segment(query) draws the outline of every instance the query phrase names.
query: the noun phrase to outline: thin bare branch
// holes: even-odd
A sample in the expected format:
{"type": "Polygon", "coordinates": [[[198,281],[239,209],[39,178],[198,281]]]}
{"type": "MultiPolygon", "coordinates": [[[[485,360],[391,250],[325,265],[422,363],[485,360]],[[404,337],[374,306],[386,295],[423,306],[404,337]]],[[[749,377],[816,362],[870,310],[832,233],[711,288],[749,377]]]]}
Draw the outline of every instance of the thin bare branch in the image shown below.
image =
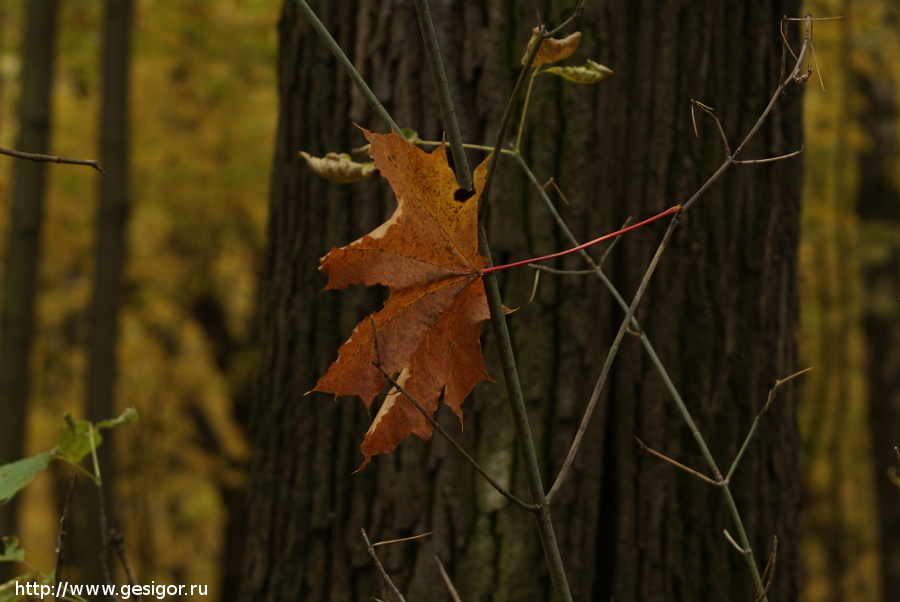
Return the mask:
{"type": "Polygon", "coordinates": [[[737,551],[743,555],[747,556],[752,553],[752,550],[741,547],[733,538],[730,534],[727,529],[723,529],[723,532],[726,538],[737,551]]]}
{"type": "MultiPolygon", "coordinates": [[[[111,530],[110,535],[110,540],[115,548],[130,585],[134,588],[138,583],[137,578],[129,559],[125,546],[125,539],[124,535],[116,530],[111,530]]],[[[134,598],[140,602],[141,597],[134,598]]]]}
{"type": "Polygon", "coordinates": [[[552,176],[545,185],[541,187],[540,186],[541,190],[545,190],[548,185],[552,184],[553,187],[559,195],[563,202],[566,206],[570,206],[571,204],[566,197],[552,176]]]}
{"type": "Polygon", "coordinates": [[[67,541],[69,521],[72,501],[76,485],[78,481],[78,474],[73,471],[66,496],[60,521],[60,526],[57,543],[57,559],[56,568],[54,576],[55,582],[55,586],[54,591],[60,592],[59,584],[64,564],[64,555],[67,541]]]}
{"type": "Polygon", "coordinates": [[[434,559],[438,565],[441,576],[454,602],[461,602],[461,599],[458,593],[445,569],[443,564],[438,556],[434,554],[434,559]]]}
{"type": "MultiPolygon", "coordinates": [[[[540,277],[540,272],[539,270],[535,272],[535,275],[532,292],[529,298],[529,303],[532,303],[537,293],[540,277]]],[[[529,264],[529,267],[536,267],[535,265],[529,264]]]]}
{"type": "Polygon", "coordinates": [[[0,154],[36,162],[49,162],[62,164],[66,164],[90,166],[101,173],[105,173],[96,160],[73,159],[35,153],[30,153],[8,149],[0,148],[0,154]]]}
{"type": "Polygon", "coordinates": [[[547,500],[552,500],[564,482],[572,466],[585,434],[592,415],[600,398],[600,394],[608,376],[613,362],[636,309],[640,302],[659,261],[669,241],[683,214],[679,212],[674,214],[672,219],[646,271],[622,322],[608,353],[600,374],[566,458],[550,491],[547,495],[547,500]]]}
{"type": "Polygon", "coordinates": [[[758,164],[775,162],[800,155],[804,151],[804,147],[802,144],[800,149],[787,154],[763,159],[745,160],[734,160],[734,164],[758,164]]]}
{"type": "Polygon", "coordinates": [[[372,547],[378,547],[376,546],[386,545],[403,542],[419,539],[433,534],[433,531],[425,533],[405,538],[396,539],[383,541],[372,544],[372,547]]]}
{"type": "Polygon", "coordinates": [[[538,271],[543,271],[559,275],[588,275],[596,273],[599,268],[584,270],[561,270],[537,264],[528,264],[529,267],[538,271]]]}
{"type": "Polygon", "coordinates": [[[654,450],[648,446],[635,435],[635,439],[642,448],[643,449],[652,455],[688,473],[714,486],[722,486],[726,482],[718,482],[691,468],[690,468],[663,454],[654,450]]]}

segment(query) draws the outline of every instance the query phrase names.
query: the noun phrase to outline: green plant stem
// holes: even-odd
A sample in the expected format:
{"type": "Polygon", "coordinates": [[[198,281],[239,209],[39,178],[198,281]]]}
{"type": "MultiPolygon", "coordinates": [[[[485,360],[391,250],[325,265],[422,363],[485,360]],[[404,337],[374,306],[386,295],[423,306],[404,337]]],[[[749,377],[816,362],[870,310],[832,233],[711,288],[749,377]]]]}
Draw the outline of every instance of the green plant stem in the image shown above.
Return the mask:
{"type": "MultiPolygon", "coordinates": [[[[483,223],[492,188],[494,175],[496,171],[503,144],[513,116],[515,107],[536,56],[542,44],[538,43],[533,45],[532,49],[526,57],[524,63],[501,121],[485,178],[485,183],[479,202],[479,222],[483,223]]],[[[578,12],[583,5],[583,1],[576,10],[578,12]]],[[[491,265],[490,261],[487,265],[491,265]]]]}
{"type": "Polygon", "coordinates": [[[401,130],[383,106],[336,41],[305,0],[295,0],[309,22],[322,39],[327,47],[337,59],[346,72],[378,116],[389,128],[399,135],[405,137],[401,130]]]}
{"type": "Polygon", "coordinates": [[[427,0],[415,0],[415,6],[426,51],[438,96],[454,162],[457,185],[464,190],[472,190],[473,185],[471,173],[467,161],[449,86],[443,64],[439,46],[427,0]]]}
{"type": "MultiPolygon", "coordinates": [[[[532,501],[538,508],[534,513],[557,601],[564,602],[572,600],[551,519],[549,506],[546,502],[541,476],[511,342],[496,277],[490,273],[483,279],[492,323],[500,354],[500,360],[509,397],[511,412],[532,501]]],[[[415,0],[428,55],[442,108],[448,137],[457,167],[457,180],[461,188],[469,190],[472,186],[449,88],[443,68],[428,9],[427,0],[415,0]]],[[[521,92],[521,82],[529,70],[540,44],[536,44],[529,56],[508,104],[491,158],[481,198],[482,203],[489,194],[501,147],[518,97],[521,92]]],[[[479,244],[481,251],[488,259],[488,266],[492,265],[484,221],[484,204],[481,205],[479,218],[479,244]]]]}
{"type": "MultiPolygon", "coordinates": [[[[463,143],[463,148],[467,149],[483,151],[491,153],[494,149],[492,147],[467,143],[463,143]]],[[[440,146],[444,142],[432,141],[428,141],[419,139],[413,143],[423,146],[435,147],[440,146]]],[[[501,149],[501,153],[509,156],[513,156],[516,154],[514,150],[510,149],[501,149]]]]}
{"type": "Polygon", "coordinates": [[[94,471],[98,484],[99,517],[100,523],[101,539],[100,562],[106,584],[112,584],[112,580],[109,568],[108,559],[108,527],[102,478],[94,437],[94,425],[90,423],[89,430],[89,438],[94,471]]]}
{"type": "Polygon", "coordinates": [[[528,88],[526,93],[520,118],[517,136],[514,148],[514,152],[518,154],[521,152],[521,143],[529,102],[535,79],[541,67],[533,68],[529,81],[528,88]]]}
{"type": "MultiPolygon", "coordinates": [[[[535,516],[540,538],[550,573],[556,599],[560,602],[572,602],[572,598],[555,534],[550,513],[550,505],[545,494],[521,385],[516,366],[511,339],[503,310],[499,288],[495,274],[491,273],[484,276],[485,291],[491,316],[491,322],[496,340],[510,404],[510,409],[517,435],[518,445],[532,502],[538,506],[535,516]]],[[[487,244],[485,230],[482,226],[479,230],[482,251],[488,258],[488,266],[492,265],[489,248],[487,244]]]]}

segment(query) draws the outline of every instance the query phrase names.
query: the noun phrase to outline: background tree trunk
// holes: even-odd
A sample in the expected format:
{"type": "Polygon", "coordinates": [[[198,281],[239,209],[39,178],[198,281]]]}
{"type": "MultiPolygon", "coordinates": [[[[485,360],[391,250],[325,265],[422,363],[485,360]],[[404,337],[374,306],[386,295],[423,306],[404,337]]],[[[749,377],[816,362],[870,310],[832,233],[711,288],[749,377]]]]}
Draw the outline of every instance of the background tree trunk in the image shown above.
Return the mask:
{"type": "MultiPolygon", "coordinates": [[[[133,0],[107,0],[104,5],[103,40],[100,59],[102,70],[102,93],[100,123],[100,161],[106,172],[99,182],[99,201],[96,218],[94,256],[95,267],[88,343],[89,365],[87,376],[86,418],[96,423],[116,414],[115,395],[117,364],[116,350],[126,247],[125,237],[129,210],[128,176],[129,156],[129,125],[128,120],[130,47],[133,0]]],[[[82,528],[79,537],[73,539],[73,561],[77,563],[81,578],[87,583],[102,583],[106,581],[100,559],[103,549],[97,520],[100,515],[97,491],[86,489],[73,517],[82,528]]],[[[116,473],[114,433],[108,431],[105,444],[97,450],[104,484],[100,493],[104,496],[108,530],[116,527],[114,505],[116,473]]],[[[107,554],[107,565],[113,567],[113,551],[110,547],[107,554]]]]}
{"type": "MultiPolygon", "coordinates": [[[[358,532],[363,526],[375,541],[435,531],[423,540],[379,548],[382,562],[409,599],[447,600],[432,554],[441,558],[465,601],[547,599],[548,581],[532,520],[491,491],[441,440],[404,442],[391,458],[379,457],[360,474],[358,446],[369,423],[360,401],[305,394],[327,368],[358,319],[379,307],[380,291],[319,292],[325,282],[317,258],[371,230],[391,213],[394,201],[386,183],[374,180],[343,187],[319,180],[300,163],[298,150],[318,155],[360,146],[364,141],[350,122],[384,130],[289,0],[280,21],[280,120],[272,179],[268,258],[261,297],[262,365],[257,389],[250,539],[243,597],[247,600],[316,599],[347,602],[379,594],[382,587],[358,532]]],[[[755,122],[777,84],[780,62],[779,18],[797,11],[797,3],[608,1],[590,3],[579,27],[585,38],[572,63],[595,59],[617,72],[598,86],[576,86],[549,76],[538,79],[522,150],[540,180],[554,176],[570,202],[559,208],[576,237],[586,240],[617,228],[628,216],[643,218],[688,198],[722,162],[723,148],[714,125],[699,117],[700,139],[694,139],[689,111],[691,97],[715,107],[733,147],[755,122]]],[[[722,466],[730,463],[775,380],[793,372],[800,161],[735,168],[685,217],[641,307],[640,320],[722,466]]],[[[721,535],[724,528],[734,532],[721,492],[639,451],[633,436],[701,471],[703,460],[636,338],[626,340],[570,480],[554,503],[553,514],[574,597],[580,600],[719,600],[754,594],[746,563],[721,535]]],[[[557,474],[622,314],[593,276],[544,276],[533,303],[528,302],[534,274],[521,268],[504,273],[501,284],[506,305],[520,308],[510,319],[545,484],[557,474]]],[[[531,4],[495,0],[481,3],[434,2],[432,8],[464,137],[470,142],[491,144],[535,19],[531,4]]],[[[313,5],[395,119],[429,139],[440,139],[442,126],[411,3],[359,1],[313,5]]],[[[799,494],[794,393],[790,384],[777,397],[732,483],[759,562],[764,562],[776,534],[780,557],[771,599],[797,599],[797,518],[799,494]]],[[[504,159],[491,208],[490,232],[495,263],[544,254],[569,246],[515,165],[504,159]]],[[[480,384],[464,406],[466,427],[460,441],[501,481],[527,496],[501,385],[480,384]]],[[[614,249],[605,267],[624,295],[630,299],[662,235],[663,225],[631,234],[614,249]]],[[[790,89],[746,153],[755,158],[784,154],[800,147],[799,90],[790,89]]],[[[544,23],[560,22],[573,3],[542,3],[544,23]]],[[[490,337],[484,348],[492,375],[501,377],[490,337]]],[[[583,269],[576,257],[567,257],[553,267],[583,269]]],[[[438,419],[455,428],[453,415],[439,412],[438,419]]]]}
{"type": "Polygon", "coordinates": [[[900,246],[897,242],[900,231],[900,191],[893,179],[898,160],[897,137],[897,92],[895,83],[890,77],[876,80],[857,72],[858,91],[867,101],[867,110],[860,113],[861,125],[872,143],[859,153],[859,185],[857,207],[861,230],[860,241],[865,250],[862,271],[864,287],[863,324],[866,347],[866,380],[868,391],[872,447],[879,520],[882,600],[900,600],[900,500],[900,489],[886,477],[889,467],[898,465],[893,448],[900,445],[897,428],[900,423],[900,309],[897,296],[900,292],[900,246]]]}
{"type": "MultiPolygon", "coordinates": [[[[18,159],[15,168],[15,180],[7,238],[6,263],[4,272],[2,316],[0,320],[0,421],[0,465],[17,460],[23,457],[26,414],[30,388],[30,361],[34,323],[34,302],[37,286],[45,186],[45,164],[18,159]]],[[[26,4],[26,26],[22,65],[22,85],[19,109],[20,129],[16,149],[26,152],[47,154],[51,124],[51,93],[54,71],[58,4],[56,0],[35,0],[26,4]]],[[[15,497],[9,504],[0,508],[0,535],[16,534],[15,514],[18,504],[15,497]]]]}

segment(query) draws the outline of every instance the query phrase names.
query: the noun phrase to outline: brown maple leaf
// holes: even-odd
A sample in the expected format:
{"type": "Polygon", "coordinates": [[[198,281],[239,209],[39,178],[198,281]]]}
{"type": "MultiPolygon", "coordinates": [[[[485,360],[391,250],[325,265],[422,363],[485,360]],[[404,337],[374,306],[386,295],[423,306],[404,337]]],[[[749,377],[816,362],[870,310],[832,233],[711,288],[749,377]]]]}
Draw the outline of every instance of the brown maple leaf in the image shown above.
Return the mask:
{"type": "MultiPolygon", "coordinates": [[[[447,161],[443,144],[429,154],[393,133],[382,135],[363,130],[376,166],[394,190],[399,205],[389,220],[362,238],[325,256],[320,267],[330,278],[326,289],[341,289],[356,283],[388,285],[391,293],[382,310],[362,320],[354,329],[350,339],[339,349],[338,357],[313,390],[338,395],[358,395],[369,408],[387,380],[373,362],[378,362],[387,373],[398,375],[397,380],[433,417],[440,395],[462,422],[461,404],[478,381],[489,379],[483,361],[479,335],[480,323],[489,317],[480,271],[487,259],[478,253],[477,230],[478,203],[487,168],[487,159],[474,172],[474,193],[460,190],[447,161]]],[[[392,390],[375,417],[360,449],[366,457],[360,469],[376,454],[392,452],[410,433],[429,440],[433,427],[403,395],[392,390]]]]}

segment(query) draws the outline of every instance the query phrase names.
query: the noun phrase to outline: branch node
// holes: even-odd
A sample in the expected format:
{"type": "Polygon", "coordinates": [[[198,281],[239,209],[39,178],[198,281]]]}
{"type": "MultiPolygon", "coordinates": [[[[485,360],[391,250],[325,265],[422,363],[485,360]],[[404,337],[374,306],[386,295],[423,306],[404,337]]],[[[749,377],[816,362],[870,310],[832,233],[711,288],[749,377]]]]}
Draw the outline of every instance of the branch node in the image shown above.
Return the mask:
{"type": "Polygon", "coordinates": [[[731,536],[727,529],[723,529],[723,532],[726,538],[736,550],[740,553],[745,556],[752,554],[752,549],[749,548],[745,549],[740,546],[731,536]]]}

